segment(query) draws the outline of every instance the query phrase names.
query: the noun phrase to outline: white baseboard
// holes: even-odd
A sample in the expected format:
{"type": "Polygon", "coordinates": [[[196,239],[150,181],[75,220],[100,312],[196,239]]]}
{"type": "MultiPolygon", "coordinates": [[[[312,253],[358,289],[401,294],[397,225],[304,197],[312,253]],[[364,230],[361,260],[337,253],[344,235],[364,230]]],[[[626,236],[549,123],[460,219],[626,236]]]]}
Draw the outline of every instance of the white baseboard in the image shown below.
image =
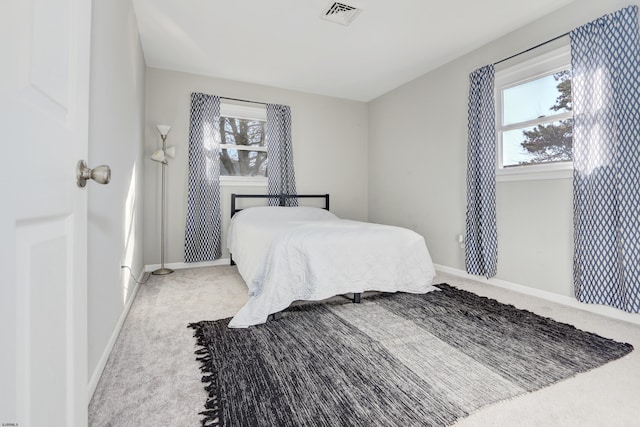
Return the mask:
{"type": "Polygon", "coordinates": [[[640,314],[628,313],[613,307],[591,304],[582,303],[573,298],[538,289],[523,285],[518,284],[495,278],[487,279],[479,276],[471,275],[464,271],[454,268],[437,264],[434,264],[434,268],[440,272],[458,277],[479,282],[543,299],[582,310],[631,323],[640,325],[640,314]]]}
{"type": "MultiPolygon", "coordinates": [[[[137,294],[140,284],[131,278],[129,280],[135,284],[133,290],[129,296],[125,306],[120,316],[112,334],[93,373],[90,378],[88,385],[88,398],[87,402],[90,402],[94,394],[109,357],[112,351],[123,325],[137,294]]],[[[145,272],[143,268],[138,275],[143,281],[145,272]]]]}
{"type": "MultiPolygon", "coordinates": [[[[205,267],[227,265],[227,267],[230,263],[230,258],[221,258],[213,261],[190,263],[183,262],[175,263],[165,263],[165,268],[176,269],[194,268],[201,267],[205,267]]],[[[153,264],[145,266],[145,271],[150,272],[155,270],[161,267],[161,264],[153,264]]]]}

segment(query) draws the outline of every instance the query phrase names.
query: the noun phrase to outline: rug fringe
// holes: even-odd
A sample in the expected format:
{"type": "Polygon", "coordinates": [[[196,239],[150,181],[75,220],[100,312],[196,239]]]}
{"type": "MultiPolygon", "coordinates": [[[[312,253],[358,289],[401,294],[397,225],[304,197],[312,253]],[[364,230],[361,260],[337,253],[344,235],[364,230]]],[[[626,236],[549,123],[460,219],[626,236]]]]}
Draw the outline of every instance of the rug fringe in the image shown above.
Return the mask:
{"type": "Polygon", "coordinates": [[[221,408],[219,400],[218,377],[213,365],[213,360],[211,354],[206,346],[206,342],[204,337],[202,321],[198,323],[192,323],[188,324],[188,328],[194,329],[194,336],[197,342],[197,346],[201,347],[194,352],[197,356],[196,361],[200,362],[200,369],[202,373],[207,375],[202,376],[201,381],[206,384],[205,389],[209,397],[205,403],[205,411],[198,413],[203,416],[201,424],[204,427],[213,427],[222,425],[220,416],[221,408]]]}

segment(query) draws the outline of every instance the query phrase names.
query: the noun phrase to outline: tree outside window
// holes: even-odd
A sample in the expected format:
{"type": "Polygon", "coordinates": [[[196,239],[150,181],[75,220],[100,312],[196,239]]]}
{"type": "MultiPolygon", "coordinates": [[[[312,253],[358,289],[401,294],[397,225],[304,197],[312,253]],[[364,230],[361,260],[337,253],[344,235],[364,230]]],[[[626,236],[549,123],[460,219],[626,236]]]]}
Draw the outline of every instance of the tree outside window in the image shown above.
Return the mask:
{"type": "MultiPolygon", "coordinates": [[[[531,156],[530,160],[520,161],[519,165],[526,165],[543,163],[564,162],[572,161],[573,123],[573,117],[564,119],[547,124],[540,124],[530,129],[522,130],[523,140],[520,144],[523,150],[531,156]]],[[[555,102],[549,109],[554,112],[572,112],[571,73],[568,69],[563,71],[553,74],[558,94],[555,102]]]]}
{"type": "Polygon", "coordinates": [[[265,143],[265,121],[222,116],[220,120],[221,143],[220,162],[221,176],[267,177],[267,153],[265,143]]]}

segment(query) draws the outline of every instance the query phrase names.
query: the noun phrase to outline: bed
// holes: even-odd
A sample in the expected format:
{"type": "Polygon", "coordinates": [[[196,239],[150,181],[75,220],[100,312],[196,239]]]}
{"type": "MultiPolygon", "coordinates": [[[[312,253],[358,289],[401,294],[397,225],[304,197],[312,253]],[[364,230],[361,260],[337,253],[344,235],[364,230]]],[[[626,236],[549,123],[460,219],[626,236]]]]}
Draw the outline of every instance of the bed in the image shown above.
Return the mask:
{"type": "Polygon", "coordinates": [[[341,219],[329,211],[329,195],[312,195],[278,196],[232,194],[231,207],[232,219],[228,230],[227,245],[233,260],[249,289],[249,299],[229,323],[230,328],[243,328],[267,322],[269,316],[285,309],[293,302],[301,300],[310,301],[322,300],[336,295],[353,294],[355,302],[359,301],[359,295],[366,291],[426,293],[437,289],[431,285],[435,273],[428,249],[422,236],[405,228],[341,219]],[[283,207],[287,197],[324,199],[324,207],[283,207]],[[238,209],[238,200],[242,198],[275,198],[280,206],[263,206],[238,209]]]}

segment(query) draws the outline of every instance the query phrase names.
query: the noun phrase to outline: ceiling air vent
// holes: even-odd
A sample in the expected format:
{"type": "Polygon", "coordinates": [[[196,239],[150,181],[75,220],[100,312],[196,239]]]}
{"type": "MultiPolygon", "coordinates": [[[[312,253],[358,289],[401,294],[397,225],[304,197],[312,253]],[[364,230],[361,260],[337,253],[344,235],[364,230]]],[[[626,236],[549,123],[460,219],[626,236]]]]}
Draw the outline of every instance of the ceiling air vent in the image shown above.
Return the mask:
{"type": "Polygon", "coordinates": [[[361,10],[353,6],[348,5],[343,3],[334,2],[329,4],[328,8],[324,11],[321,17],[326,20],[338,23],[344,25],[349,25],[355,18],[359,14],[361,10]]]}

